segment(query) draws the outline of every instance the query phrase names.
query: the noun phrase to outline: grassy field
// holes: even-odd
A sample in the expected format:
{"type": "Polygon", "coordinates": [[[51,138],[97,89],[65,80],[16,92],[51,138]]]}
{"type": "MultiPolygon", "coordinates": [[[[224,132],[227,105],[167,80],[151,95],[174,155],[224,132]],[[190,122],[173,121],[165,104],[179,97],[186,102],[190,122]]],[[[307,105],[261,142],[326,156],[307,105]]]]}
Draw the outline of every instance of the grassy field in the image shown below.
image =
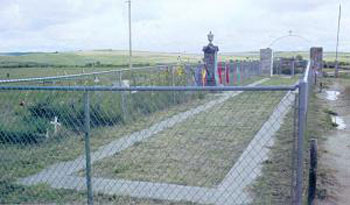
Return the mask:
{"type": "MultiPolygon", "coordinates": [[[[20,64],[29,63],[36,63],[39,65],[66,66],[84,66],[88,64],[93,64],[98,62],[102,65],[128,65],[128,52],[126,51],[104,50],[106,51],[100,50],[102,51],[83,51],[52,53],[29,53],[24,55],[14,56],[0,56],[1,67],[11,63],[16,63],[20,64]]],[[[184,56],[182,60],[193,62],[201,56],[191,55],[187,55],[172,53],[163,53],[149,52],[135,51],[133,58],[133,63],[137,64],[142,63],[158,64],[163,63],[177,62],[179,56],[184,56]]]]}
{"type": "Polygon", "coordinates": [[[269,116],[274,108],[280,100],[284,92],[245,92],[212,109],[197,115],[184,122],[179,124],[156,135],[144,142],[130,148],[110,158],[98,162],[93,165],[93,175],[98,177],[119,178],[144,181],[163,182],[195,186],[204,186],[211,187],[219,184],[241,154],[252,138],[269,116]]]}
{"type": "MultiPolygon", "coordinates": [[[[221,182],[223,178],[233,165],[262,124],[269,116],[275,106],[280,100],[285,92],[246,92],[236,97],[229,100],[223,104],[205,112],[195,116],[190,119],[156,135],[144,142],[136,145],[114,156],[98,162],[93,165],[93,173],[96,177],[119,178],[123,178],[135,180],[173,183],[177,184],[197,186],[214,186],[221,182]]],[[[297,78],[275,78],[263,84],[266,85],[272,85],[291,84],[295,83],[297,78]]]]}
{"type": "MultiPolygon", "coordinates": [[[[41,77],[48,76],[52,76],[81,73],[85,72],[102,71],[116,69],[123,69],[128,68],[128,55],[126,51],[79,51],[77,52],[49,53],[29,53],[24,55],[14,56],[0,56],[0,79],[13,78],[41,77]]],[[[133,63],[135,67],[160,64],[177,63],[181,61],[186,62],[195,63],[202,58],[200,56],[192,55],[188,55],[184,56],[182,54],[168,53],[139,52],[135,52],[133,58],[133,63]],[[178,58],[179,54],[183,56],[180,60],[178,58]]]]}
{"type": "MultiPolygon", "coordinates": [[[[25,202],[29,203],[50,202],[62,203],[65,201],[77,201],[84,200],[83,194],[75,193],[63,190],[53,190],[43,185],[28,187],[13,184],[16,179],[36,173],[52,164],[63,161],[71,160],[83,154],[84,150],[83,133],[70,130],[69,127],[61,127],[58,135],[50,137],[49,139],[37,144],[14,144],[9,143],[1,144],[0,153],[0,160],[2,165],[0,169],[0,190],[1,198],[0,203],[12,203],[25,202]],[[22,197],[16,197],[20,192],[22,197]]],[[[156,109],[152,112],[147,114],[137,115],[140,117],[132,118],[128,123],[96,127],[93,126],[91,137],[92,150],[96,150],[100,146],[110,142],[111,141],[148,127],[164,119],[197,106],[206,102],[216,96],[209,95],[204,98],[195,98],[176,105],[169,104],[161,109],[156,109]]],[[[12,92],[12,96],[2,103],[10,107],[15,104],[17,111],[15,111],[20,117],[24,108],[18,103],[25,97],[29,107],[32,98],[40,101],[45,99],[38,96],[46,96],[44,92],[38,95],[38,92],[12,92]]],[[[243,96],[240,102],[245,106],[250,107],[252,114],[254,106],[258,107],[258,98],[254,102],[255,97],[243,96]],[[252,102],[252,105],[245,105],[244,100],[252,102]]],[[[102,201],[115,200],[124,201],[132,204],[138,201],[128,198],[118,197],[96,196],[101,198],[102,201]]],[[[58,103],[66,102],[63,105],[68,103],[66,96],[58,93],[50,93],[51,98],[54,96],[58,103]]],[[[93,102],[102,98],[112,99],[114,94],[109,94],[103,97],[100,93],[96,93],[91,96],[93,102]]],[[[73,116],[80,109],[77,107],[70,107],[65,112],[73,116]]],[[[275,79],[271,82],[266,84],[278,84],[282,82],[293,82],[289,79],[275,79]]],[[[211,113],[219,118],[219,114],[229,110],[234,111],[238,108],[230,108],[228,103],[225,109],[217,113],[211,113]]],[[[158,202],[142,200],[138,203],[154,204],[161,203],[166,204],[169,202],[158,202]]],[[[7,121],[4,123],[10,127],[16,127],[16,124],[7,121]]],[[[64,118],[59,118],[60,122],[64,125],[69,123],[69,121],[65,122],[64,118]]],[[[104,114],[111,115],[116,111],[112,110],[104,114]]],[[[256,78],[245,82],[249,83],[260,78],[256,78]]],[[[224,121],[219,123],[228,123],[229,118],[224,121]]],[[[76,101],[75,105],[83,103],[80,101],[76,101]]],[[[1,110],[10,110],[4,106],[1,110]]],[[[32,125],[36,125],[37,121],[32,121],[32,125]]],[[[150,95],[156,98],[160,97],[156,95],[150,95]]],[[[180,95],[176,97],[184,97],[187,95],[180,95]]],[[[132,101],[140,101],[131,98],[132,101]]],[[[184,125],[186,129],[190,125],[184,125]]],[[[72,123],[74,128],[77,124],[72,123]]],[[[243,139],[247,144],[247,139],[243,139]]],[[[72,95],[68,93],[64,95],[72,95]]],[[[213,181],[207,180],[211,183],[213,181]]],[[[266,111],[261,112],[266,113],[266,111]]]]}
{"type": "MultiPolygon", "coordinates": [[[[191,85],[195,84],[194,72],[196,65],[178,65],[174,66],[148,67],[136,68],[133,70],[123,69],[105,70],[101,73],[91,73],[87,72],[67,77],[68,73],[63,74],[56,78],[44,79],[45,80],[32,79],[16,82],[7,83],[5,82],[1,85],[28,85],[51,86],[82,86],[86,85],[91,86],[125,86],[123,81],[128,81],[128,86],[172,86],[191,85]]],[[[55,75],[49,75],[48,77],[57,76],[55,75]]],[[[28,70],[33,69],[35,70],[35,68],[28,68],[28,70]]],[[[93,72],[100,72],[98,71],[90,70],[93,72]]],[[[70,74],[76,74],[75,72],[70,74]]]]}
{"type": "MultiPolygon", "coordinates": [[[[84,150],[82,127],[82,93],[41,92],[27,91],[17,92],[1,92],[1,131],[7,131],[0,134],[6,138],[22,135],[27,138],[29,133],[41,134],[38,143],[31,143],[1,142],[0,147],[0,203],[47,203],[84,202],[86,196],[82,193],[75,193],[65,190],[53,190],[44,185],[29,187],[15,185],[14,181],[19,178],[33,174],[54,163],[71,160],[83,154],[84,150]],[[55,115],[59,115],[59,119],[62,124],[57,135],[52,135],[53,131],[49,123],[55,115]],[[49,131],[51,138],[45,139],[45,131],[49,131]]],[[[266,93],[252,96],[243,95],[235,101],[228,102],[216,110],[206,114],[214,115],[216,125],[211,133],[208,127],[202,127],[207,123],[205,115],[199,116],[198,122],[194,122],[197,132],[187,132],[191,127],[187,124],[182,124],[170,131],[170,135],[162,133],[154,138],[158,146],[163,146],[165,141],[159,140],[169,138],[170,147],[166,152],[173,153],[180,150],[176,145],[187,145],[194,148],[192,155],[203,161],[207,157],[216,167],[220,166],[220,161],[215,161],[223,156],[222,172],[214,177],[212,168],[200,173],[196,179],[208,176],[208,180],[197,182],[178,174],[178,167],[187,167],[186,163],[180,161],[171,165],[174,169],[170,169],[173,173],[164,173],[162,180],[182,184],[194,184],[199,183],[206,187],[216,184],[221,179],[228,167],[232,166],[232,162],[228,162],[225,153],[230,153],[229,145],[237,148],[231,155],[237,156],[248,142],[254,130],[247,133],[243,132],[235,139],[219,134],[246,129],[249,121],[241,110],[237,109],[234,105],[240,105],[246,109],[250,116],[256,116],[256,124],[261,124],[280,97],[266,93]],[[242,119],[242,123],[234,127],[226,126],[233,120],[240,120],[240,118],[220,118],[220,115],[237,112],[242,119]],[[202,148],[197,145],[198,140],[208,140],[213,143],[207,147],[213,149],[210,155],[201,155],[202,148]],[[265,109],[259,109],[259,115],[253,111],[261,106],[260,99],[266,99],[265,109]],[[204,135],[191,140],[188,136],[200,133],[201,128],[204,135]],[[222,141],[216,142],[210,137],[217,134],[222,137],[222,141]],[[216,151],[221,146],[225,146],[222,151],[216,151]],[[225,147],[226,141],[230,143],[225,147]],[[166,175],[175,177],[163,177],[166,175]]],[[[195,96],[191,93],[175,93],[175,101],[173,92],[161,94],[152,92],[144,95],[139,93],[127,98],[127,111],[130,116],[127,120],[123,118],[123,111],[120,104],[121,96],[117,93],[107,94],[95,93],[91,95],[92,113],[92,135],[91,139],[92,151],[111,141],[148,127],[155,123],[179,113],[202,104],[214,97],[204,93],[195,96]]],[[[9,77],[14,78],[62,75],[103,70],[108,70],[114,67],[121,68],[127,65],[127,57],[124,52],[112,51],[92,51],[90,52],[53,53],[33,53],[22,56],[0,56],[0,75],[0,79],[9,77]],[[7,65],[18,65],[11,68],[5,68],[7,65]]],[[[136,54],[134,62],[140,64],[177,63],[178,54],[162,54],[142,52],[136,54]]],[[[107,203],[117,201],[124,204],[174,204],[169,202],[148,200],[137,200],[126,197],[104,196],[96,196],[98,200],[107,203]]],[[[158,159],[153,159],[147,150],[147,144],[140,143],[135,149],[145,146],[145,158],[155,162],[162,159],[164,155],[160,155],[158,159]]],[[[294,79],[283,79],[270,81],[264,85],[293,83],[294,79]]],[[[181,59],[196,63],[200,56],[192,55],[181,59]]],[[[92,79],[77,82],[83,84],[95,84],[92,79]]],[[[261,78],[247,79],[243,84],[247,84],[261,78]]],[[[149,81],[158,82],[160,76],[156,75],[149,81]]],[[[150,169],[141,177],[150,177],[150,169]]],[[[189,173],[195,174],[195,169],[189,167],[189,173]]],[[[230,59],[240,59],[241,57],[230,56],[230,59]]],[[[158,171],[165,168],[158,166],[158,171]]],[[[149,79],[150,76],[140,76],[149,79]]],[[[63,82],[64,85],[71,82],[63,82]]]]}
{"type": "MultiPolygon", "coordinates": [[[[38,144],[6,143],[0,145],[0,161],[2,165],[0,169],[0,203],[15,203],[14,199],[19,190],[26,190],[22,192],[23,201],[28,200],[34,202],[40,198],[51,200],[50,196],[55,197],[55,201],[59,199],[61,194],[67,193],[55,190],[48,191],[48,195],[45,195],[46,192],[40,193],[35,193],[45,188],[41,186],[31,189],[13,184],[14,180],[36,173],[54,163],[70,160],[74,159],[84,153],[84,146],[82,133],[70,131],[62,127],[57,136],[53,136],[38,144]]],[[[91,138],[92,151],[103,145],[124,136],[146,128],[166,118],[168,118],[179,112],[181,112],[204,103],[207,99],[194,99],[180,105],[174,106],[170,105],[167,107],[145,115],[132,119],[126,124],[119,124],[112,126],[103,126],[92,129],[91,138]]],[[[71,108],[65,111],[73,116],[76,114],[77,110],[71,108]]],[[[111,110],[106,115],[110,115],[115,111],[111,110]]],[[[61,123],[66,124],[65,120],[61,118],[61,123]]],[[[7,121],[5,125],[12,127],[7,121]]],[[[99,97],[102,97],[97,93],[95,94],[99,97]]],[[[113,95],[119,95],[117,93],[113,95]]],[[[34,96],[38,96],[36,93],[34,96]]],[[[35,121],[33,121],[35,126],[35,121]]]]}
{"type": "MultiPolygon", "coordinates": [[[[22,55],[4,56],[0,55],[0,79],[6,79],[53,76],[62,75],[101,71],[117,69],[123,69],[128,68],[128,53],[125,51],[99,50],[101,51],[82,51],[55,53],[26,53],[22,55]]],[[[150,65],[176,63],[183,62],[196,63],[202,60],[202,54],[165,53],[147,52],[135,51],[133,61],[135,67],[150,65]]],[[[241,52],[239,53],[220,53],[218,59],[223,61],[236,60],[259,60],[259,52],[241,52]]],[[[298,55],[302,55],[304,58],[308,58],[309,52],[276,52],[275,57],[290,57],[298,55]]],[[[350,53],[340,53],[340,58],[338,59],[342,62],[350,62],[350,53]]],[[[334,61],[335,57],[333,53],[325,52],[324,56],[324,60],[329,61],[334,61]]]]}
{"type": "Polygon", "coordinates": [[[275,137],[276,140],[274,144],[271,148],[269,160],[265,160],[262,171],[263,174],[258,178],[251,188],[252,192],[254,195],[254,204],[288,204],[290,200],[290,196],[292,173],[292,160],[293,140],[294,128],[293,124],[294,110],[293,108],[287,115],[283,125],[277,133],[275,137]]]}
{"type": "MultiPolygon", "coordinates": [[[[61,190],[53,189],[45,185],[39,185],[28,187],[11,184],[6,186],[0,185],[1,188],[7,188],[5,189],[0,189],[0,191],[4,191],[8,192],[3,196],[6,198],[0,198],[0,203],[5,204],[87,204],[87,197],[85,192],[73,192],[70,190],[59,189],[61,190]]],[[[161,200],[144,199],[140,199],[124,196],[112,196],[99,194],[94,196],[94,203],[99,204],[112,204],[135,205],[195,205],[195,203],[187,202],[177,202],[161,200]]]]}
{"type": "MultiPolygon", "coordinates": [[[[69,129],[62,127],[58,135],[50,138],[38,144],[15,144],[11,143],[1,144],[0,154],[0,160],[2,165],[0,169],[0,188],[1,198],[0,203],[34,202],[56,202],[77,200],[83,196],[79,194],[67,195],[71,193],[64,190],[54,190],[50,189],[45,186],[35,186],[30,188],[13,184],[14,180],[36,173],[50,165],[57,162],[71,160],[83,154],[84,148],[82,133],[70,131],[69,129]],[[21,198],[16,197],[21,192],[21,198]]],[[[136,118],[131,119],[128,123],[109,126],[96,127],[92,130],[91,139],[92,151],[111,141],[132,133],[143,129],[166,118],[168,118],[179,112],[183,112],[204,103],[212,98],[209,96],[205,98],[194,99],[172,107],[171,102],[166,108],[160,109],[159,107],[153,112],[148,114],[140,115],[136,118]]],[[[11,92],[11,96],[5,93],[0,93],[7,96],[6,101],[2,101],[2,110],[10,110],[7,108],[15,105],[19,117],[25,108],[19,105],[21,99],[26,99],[27,106],[30,106],[32,100],[43,100],[48,92],[11,92]]],[[[77,94],[71,93],[61,94],[58,92],[49,94],[49,99],[55,97],[56,102],[66,102],[62,105],[69,103],[68,98],[72,94],[77,98],[77,94]]],[[[69,119],[77,113],[79,109],[78,107],[69,107],[65,112],[70,115],[67,120],[60,118],[60,122],[64,125],[70,123],[69,119]]],[[[119,96],[117,93],[113,94],[103,95],[96,93],[91,95],[92,101],[103,98],[110,102],[114,95],[119,96]]],[[[17,130],[18,126],[10,120],[2,124],[17,130]]],[[[113,115],[116,111],[110,110],[107,115],[113,115]]],[[[81,99],[73,104],[77,105],[82,103],[81,99]]],[[[141,102],[135,98],[130,98],[131,101],[141,102]]],[[[157,95],[150,95],[154,98],[160,97],[157,95]]],[[[32,127],[38,122],[32,121],[32,127]]],[[[251,78],[247,83],[256,80],[251,78]]],[[[79,126],[76,122],[72,126],[79,126]]],[[[176,97],[185,97],[185,94],[176,97]]],[[[2,119],[10,119],[7,117],[2,119]]],[[[7,112],[2,114],[8,114],[7,112]]]]}

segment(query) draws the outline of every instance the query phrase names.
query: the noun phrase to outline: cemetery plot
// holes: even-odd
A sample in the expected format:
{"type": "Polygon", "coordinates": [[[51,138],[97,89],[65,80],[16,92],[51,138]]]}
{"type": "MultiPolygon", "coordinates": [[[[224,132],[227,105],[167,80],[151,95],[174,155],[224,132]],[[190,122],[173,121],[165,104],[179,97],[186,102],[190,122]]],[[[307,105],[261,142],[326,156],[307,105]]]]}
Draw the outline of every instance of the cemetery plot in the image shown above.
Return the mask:
{"type": "MultiPolygon", "coordinates": [[[[83,127],[83,99],[82,93],[76,92],[11,91],[13,92],[0,92],[0,107],[2,111],[0,121],[0,161],[2,165],[0,169],[0,196],[4,203],[16,203],[14,197],[19,190],[23,190],[23,201],[46,198],[52,199],[61,198],[66,193],[48,189],[44,186],[30,188],[14,184],[17,179],[37,173],[53,164],[74,159],[84,154],[83,127]]],[[[127,118],[124,119],[121,107],[121,93],[97,92],[91,94],[91,108],[92,132],[91,145],[93,151],[105,144],[124,136],[151,126],[178,113],[198,106],[213,98],[203,93],[193,93],[189,92],[181,94],[172,92],[154,93],[142,93],[128,94],[127,118]],[[174,103],[174,93],[176,98],[174,103]]]]}
{"type": "MultiPolygon", "coordinates": [[[[13,144],[34,144],[42,142],[52,134],[55,135],[68,135],[82,132],[84,120],[83,115],[83,94],[79,92],[56,92],[22,91],[24,92],[15,91],[13,92],[0,92],[1,99],[0,106],[2,112],[0,122],[0,142],[13,144]],[[57,129],[61,129],[58,134],[57,129]]],[[[176,113],[175,105],[186,104],[184,107],[178,106],[179,111],[197,105],[197,99],[204,99],[205,92],[198,93],[190,92],[183,93],[177,92],[167,92],[157,93],[147,92],[142,93],[118,92],[111,93],[103,92],[96,92],[91,95],[91,121],[93,128],[98,128],[116,125],[122,125],[133,122],[158,111],[164,111],[165,116],[173,112],[169,109],[174,107],[176,113]]]]}
{"type": "MultiPolygon", "coordinates": [[[[249,143],[285,94],[285,92],[245,92],[232,97],[236,92],[209,93],[201,92],[126,92],[126,116],[124,116],[121,92],[90,92],[91,128],[91,145],[93,160],[94,177],[98,176],[104,179],[126,179],[156,182],[163,182],[193,186],[212,187],[220,183],[249,143]],[[130,135],[136,132],[143,133],[145,129],[154,129],[158,130],[146,140],[141,140],[125,150],[118,152],[107,158],[98,158],[98,150],[112,142],[130,135]],[[160,129],[162,122],[175,123],[171,126],[160,129]],[[197,109],[208,104],[212,103],[210,109],[197,109]],[[125,167],[112,167],[111,162],[125,167]],[[135,163],[124,163],[120,160],[129,160],[135,163]],[[171,119],[184,119],[176,122],[171,122],[171,119]],[[153,174],[151,165],[155,166],[153,174]],[[96,174],[95,169],[101,173],[96,174]],[[211,101],[221,102],[216,104],[211,101]]],[[[2,99],[0,105],[3,115],[0,132],[2,141],[0,145],[0,160],[3,165],[0,169],[1,178],[0,193],[1,203],[16,203],[15,195],[22,190],[23,201],[35,203],[48,202],[80,201],[82,194],[74,185],[77,181],[85,182],[84,177],[77,177],[76,173],[83,174],[81,166],[83,163],[84,143],[82,130],[83,124],[83,103],[82,92],[67,92],[17,91],[9,93],[4,91],[0,93],[2,99]],[[34,176],[30,184],[16,181],[34,176]],[[71,178],[71,182],[60,188],[60,183],[71,178]],[[74,196],[61,189],[75,189],[74,196]],[[57,165],[56,170],[50,170],[50,165],[57,165]]],[[[96,199],[103,202],[118,201],[133,203],[167,204],[170,199],[164,198],[154,201],[138,195],[138,199],[104,195],[97,195],[96,199]]],[[[285,83],[290,80],[273,79],[269,84],[285,83]]]]}
{"type": "Polygon", "coordinates": [[[140,181],[161,182],[193,186],[201,186],[212,187],[219,184],[235,163],[262,125],[269,117],[276,106],[286,93],[285,92],[245,92],[192,117],[176,125],[157,134],[146,140],[115,154],[114,156],[98,161],[93,164],[93,176],[96,177],[126,179],[140,181]]]}

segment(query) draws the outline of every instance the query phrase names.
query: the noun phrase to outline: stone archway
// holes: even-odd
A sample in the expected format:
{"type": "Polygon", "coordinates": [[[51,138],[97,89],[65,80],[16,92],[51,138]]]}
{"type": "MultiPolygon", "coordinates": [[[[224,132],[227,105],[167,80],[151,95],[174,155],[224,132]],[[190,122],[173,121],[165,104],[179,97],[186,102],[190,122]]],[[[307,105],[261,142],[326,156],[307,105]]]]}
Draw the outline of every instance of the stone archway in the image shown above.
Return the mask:
{"type": "Polygon", "coordinates": [[[275,54],[275,44],[279,43],[292,38],[293,39],[302,40],[305,44],[305,41],[310,49],[312,42],[300,35],[293,34],[290,30],[288,35],[284,35],[274,39],[267,48],[260,50],[260,54],[261,70],[263,74],[272,76],[275,74],[284,74],[293,75],[296,73],[298,66],[303,68],[307,66],[307,60],[303,60],[301,56],[297,56],[297,53],[291,57],[277,56],[275,54]]]}

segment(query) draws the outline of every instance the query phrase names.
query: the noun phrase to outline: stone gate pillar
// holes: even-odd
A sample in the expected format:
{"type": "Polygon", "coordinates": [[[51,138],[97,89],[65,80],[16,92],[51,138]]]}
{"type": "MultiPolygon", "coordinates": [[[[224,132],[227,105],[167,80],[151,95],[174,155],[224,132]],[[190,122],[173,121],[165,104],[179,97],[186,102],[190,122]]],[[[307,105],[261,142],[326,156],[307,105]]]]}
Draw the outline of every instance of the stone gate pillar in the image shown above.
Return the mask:
{"type": "Polygon", "coordinates": [[[262,75],[268,75],[272,76],[273,74],[273,50],[269,48],[265,48],[267,49],[260,49],[260,71],[262,75]]]}
{"type": "Polygon", "coordinates": [[[321,47],[312,47],[310,50],[310,68],[312,68],[317,74],[322,75],[323,61],[323,48],[321,47]]]}
{"type": "Polygon", "coordinates": [[[214,36],[211,31],[208,35],[209,44],[203,48],[204,56],[204,63],[207,70],[207,81],[206,85],[211,86],[215,86],[219,84],[219,79],[217,65],[217,53],[219,50],[218,46],[213,45],[212,40],[213,42],[214,36]]]}

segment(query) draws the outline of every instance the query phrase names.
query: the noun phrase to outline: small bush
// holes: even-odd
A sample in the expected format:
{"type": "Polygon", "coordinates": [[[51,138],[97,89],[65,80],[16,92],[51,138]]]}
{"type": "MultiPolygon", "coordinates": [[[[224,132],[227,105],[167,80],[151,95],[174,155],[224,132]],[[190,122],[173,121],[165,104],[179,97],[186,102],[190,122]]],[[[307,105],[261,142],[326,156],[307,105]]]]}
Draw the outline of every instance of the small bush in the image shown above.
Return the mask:
{"type": "Polygon", "coordinates": [[[21,119],[21,122],[18,122],[9,126],[1,123],[0,126],[0,143],[23,144],[23,145],[30,144],[34,144],[42,142],[46,139],[45,135],[49,125],[48,122],[43,120],[39,118],[31,118],[31,119],[26,116],[21,119]]]}

